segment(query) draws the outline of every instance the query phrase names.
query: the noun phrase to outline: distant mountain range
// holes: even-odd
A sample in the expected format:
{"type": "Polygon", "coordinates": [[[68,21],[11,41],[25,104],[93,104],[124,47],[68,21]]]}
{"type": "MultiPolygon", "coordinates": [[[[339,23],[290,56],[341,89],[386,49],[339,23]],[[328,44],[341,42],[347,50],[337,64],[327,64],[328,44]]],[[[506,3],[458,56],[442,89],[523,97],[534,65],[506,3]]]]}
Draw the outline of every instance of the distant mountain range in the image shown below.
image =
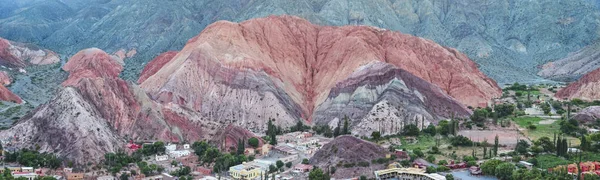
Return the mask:
{"type": "Polygon", "coordinates": [[[70,56],[82,49],[93,47],[98,47],[112,53],[122,49],[126,51],[137,50],[138,54],[128,61],[124,73],[125,79],[133,80],[137,78],[143,65],[162,52],[181,49],[187,40],[200,32],[209,24],[219,20],[243,21],[248,19],[270,15],[288,14],[302,17],[316,24],[329,25],[369,25],[402,32],[430,39],[442,45],[455,48],[464,53],[480,65],[482,71],[500,83],[518,82],[536,82],[541,80],[536,74],[542,64],[563,58],[570,52],[574,52],[594,42],[599,37],[597,0],[561,0],[415,0],[309,0],[305,1],[289,0],[133,0],[0,0],[0,36],[10,40],[37,44],[66,56],[70,56]]]}

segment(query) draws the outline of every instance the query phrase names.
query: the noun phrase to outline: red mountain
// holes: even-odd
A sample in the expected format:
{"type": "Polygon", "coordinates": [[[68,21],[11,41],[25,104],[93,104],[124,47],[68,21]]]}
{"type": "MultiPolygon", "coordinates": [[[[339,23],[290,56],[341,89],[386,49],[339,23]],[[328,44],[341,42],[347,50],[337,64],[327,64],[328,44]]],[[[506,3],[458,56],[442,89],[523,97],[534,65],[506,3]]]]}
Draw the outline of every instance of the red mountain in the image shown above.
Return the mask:
{"type": "Polygon", "coordinates": [[[568,85],[568,86],[560,90],[554,95],[558,98],[565,99],[573,99],[575,98],[589,101],[596,100],[600,100],[600,69],[597,69],[588,73],[582,77],[577,81],[568,85]]]}
{"type": "MultiPolygon", "coordinates": [[[[203,118],[214,119],[246,126],[256,131],[256,125],[264,125],[270,117],[281,121],[277,123],[286,127],[300,120],[313,121],[320,106],[329,99],[336,98],[330,96],[331,90],[340,82],[374,62],[382,62],[404,70],[422,80],[440,88],[442,94],[446,94],[466,105],[477,106],[485,106],[491,98],[499,96],[501,92],[496,83],[479,71],[475,64],[464,55],[451,48],[443,47],[429,40],[382,29],[364,26],[353,26],[335,27],[314,25],[305,20],[290,16],[273,16],[237,23],[222,21],[212,24],[197,36],[190,40],[182,50],[171,58],[159,58],[147,65],[146,69],[153,69],[143,72],[139,81],[152,98],[161,103],[177,105],[198,113],[203,118]]],[[[372,99],[361,109],[371,109],[379,100],[379,94],[373,94],[372,99]]],[[[341,117],[326,117],[324,123],[341,117]]],[[[413,115],[402,119],[415,119],[413,115]]]]}
{"type": "Polygon", "coordinates": [[[60,61],[60,59],[57,54],[53,52],[48,50],[42,49],[34,45],[20,43],[9,41],[5,39],[0,38],[0,64],[8,67],[17,68],[22,68],[28,65],[43,65],[56,63],[60,61]]]}

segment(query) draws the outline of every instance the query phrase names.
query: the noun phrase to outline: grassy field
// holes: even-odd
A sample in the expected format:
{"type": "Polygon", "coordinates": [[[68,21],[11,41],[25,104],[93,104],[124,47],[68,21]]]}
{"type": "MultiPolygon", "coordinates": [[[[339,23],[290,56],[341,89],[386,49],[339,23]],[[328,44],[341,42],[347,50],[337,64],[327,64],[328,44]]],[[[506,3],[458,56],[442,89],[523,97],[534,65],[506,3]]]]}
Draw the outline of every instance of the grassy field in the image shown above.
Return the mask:
{"type": "MultiPolygon", "coordinates": [[[[415,143],[411,143],[407,141],[403,136],[401,139],[401,143],[403,144],[399,147],[403,149],[412,150],[418,148],[425,151],[433,146],[435,146],[435,138],[429,135],[422,135],[417,138],[418,140],[419,141],[415,143]]],[[[440,141],[440,143],[444,143],[446,141],[442,138],[440,141]]]]}
{"type": "MultiPolygon", "coordinates": [[[[454,147],[454,146],[450,149],[447,147],[451,146],[447,137],[440,138],[440,143],[438,147],[441,153],[433,155],[436,157],[436,162],[443,160],[447,160],[448,162],[451,160],[459,160],[466,156],[471,156],[474,148],[475,149],[476,155],[480,158],[482,158],[483,152],[483,147],[454,147]],[[452,156],[451,154],[455,154],[457,156],[452,156]]],[[[402,144],[399,148],[404,149],[411,151],[419,147],[426,156],[430,155],[428,152],[430,151],[431,147],[436,146],[435,139],[433,136],[423,135],[418,138],[418,142],[414,143],[407,142],[404,137],[400,137],[402,144]]]]}
{"type": "MultiPolygon", "coordinates": [[[[548,137],[553,139],[555,132],[557,135],[561,133],[560,128],[560,124],[559,126],[560,121],[555,121],[550,124],[540,124],[544,119],[537,117],[517,117],[512,120],[520,127],[525,130],[521,131],[532,140],[536,140],[542,137],[548,137]],[[529,125],[535,125],[536,129],[533,130],[528,128],[529,125]]],[[[576,138],[572,137],[567,137],[568,141],[574,146],[580,145],[580,140],[576,138]]]]}

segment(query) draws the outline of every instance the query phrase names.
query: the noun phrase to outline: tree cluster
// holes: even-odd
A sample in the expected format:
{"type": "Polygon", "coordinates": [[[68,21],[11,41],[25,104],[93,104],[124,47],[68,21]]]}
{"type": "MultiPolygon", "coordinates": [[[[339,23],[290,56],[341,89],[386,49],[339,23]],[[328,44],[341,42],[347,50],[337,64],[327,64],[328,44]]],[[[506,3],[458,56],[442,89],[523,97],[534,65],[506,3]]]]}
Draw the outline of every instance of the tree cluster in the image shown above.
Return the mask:
{"type": "Polygon", "coordinates": [[[26,149],[22,149],[13,153],[5,152],[5,157],[4,161],[9,162],[16,162],[24,166],[39,168],[40,167],[55,169],[61,166],[62,162],[62,159],[53,154],[47,153],[40,153],[36,151],[26,149]]]}

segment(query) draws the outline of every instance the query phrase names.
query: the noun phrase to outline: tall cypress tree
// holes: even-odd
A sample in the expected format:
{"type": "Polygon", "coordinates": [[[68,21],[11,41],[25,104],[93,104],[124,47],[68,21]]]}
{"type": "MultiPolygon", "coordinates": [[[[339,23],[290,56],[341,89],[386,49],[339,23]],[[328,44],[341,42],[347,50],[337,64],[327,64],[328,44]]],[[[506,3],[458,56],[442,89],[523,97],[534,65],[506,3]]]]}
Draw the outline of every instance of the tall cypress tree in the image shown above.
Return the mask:
{"type": "Polygon", "coordinates": [[[493,149],[494,153],[493,156],[497,156],[499,145],[499,138],[497,134],[496,133],[495,140],[493,149]]]}
{"type": "Polygon", "coordinates": [[[557,143],[556,140],[557,140],[556,137],[556,131],[554,134],[554,138],[553,141],[555,147],[557,143]]]}
{"type": "Polygon", "coordinates": [[[568,147],[569,149],[568,144],[568,143],[566,138],[563,138],[562,140],[563,142],[561,146],[563,149],[561,154],[564,156],[568,153],[568,147]]]}
{"type": "Polygon", "coordinates": [[[562,156],[562,141],[560,135],[557,140],[556,147],[556,155],[558,156],[562,156]]]}
{"type": "Polygon", "coordinates": [[[587,150],[588,145],[587,140],[585,137],[586,136],[582,134],[581,137],[581,143],[580,147],[581,145],[581,150],[587,150]]]}
{"type": "Polygon", "coordinates": [[[487,146],[483,146],[483,159],[486,159],[487,155],[487,146]]]}

